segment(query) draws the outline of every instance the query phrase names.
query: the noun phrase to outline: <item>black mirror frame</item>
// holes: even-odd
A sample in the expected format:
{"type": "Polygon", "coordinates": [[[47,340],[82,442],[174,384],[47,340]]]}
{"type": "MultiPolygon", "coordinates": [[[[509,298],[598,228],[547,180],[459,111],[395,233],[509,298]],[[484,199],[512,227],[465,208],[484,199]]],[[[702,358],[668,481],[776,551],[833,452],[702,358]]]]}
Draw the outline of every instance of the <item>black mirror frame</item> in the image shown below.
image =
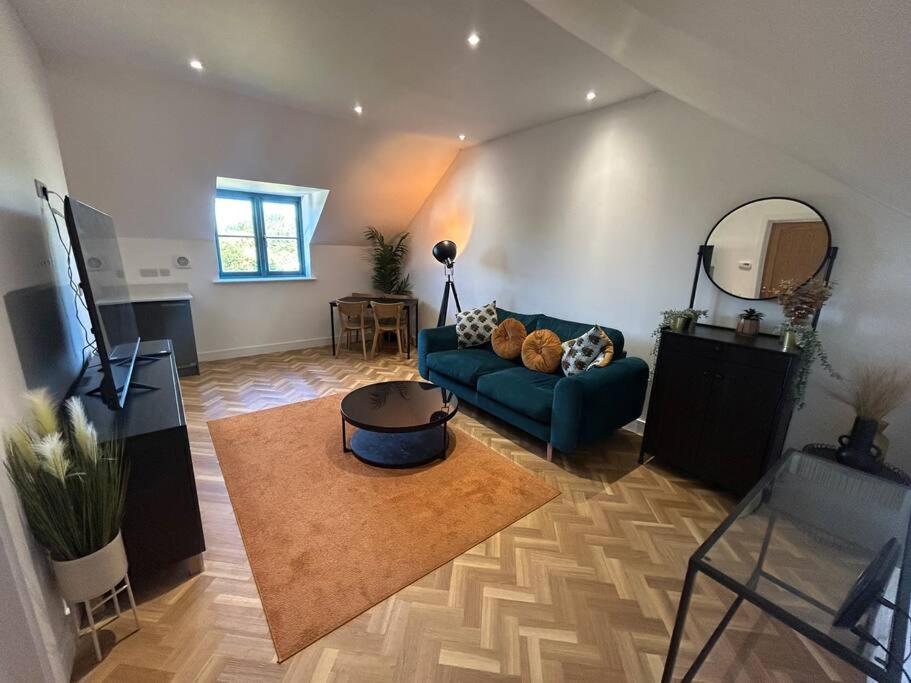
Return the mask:
{"type": "MultiPolygon", "coordinates": [[[[708,234],[700,252],[711,253],[712,247],[709,243],[711,236],[721,223],[729,216],[740,209],[757,202],[771,200],[781,200],[792,201],[803,205],[815,212],[819,217],[825,227],[827,235],[827,246],[818,266],[813,273],[803,284],[819,274],[829,261],[832,248],[832,235],[830,227],[825,217],[812,205],[807,202],[792,197],[780,196],[767,196],[745,202],[727,212],[717,221],[708,234]]],[[[744,297],[727,291],[713,279],[709,270],[709,259],[702,258],[702,263],[705,274],[711,283],[720,291],[735,298],[747,301],[768,301],[776,298],[775,296],[765,297],[744,297]]]]}

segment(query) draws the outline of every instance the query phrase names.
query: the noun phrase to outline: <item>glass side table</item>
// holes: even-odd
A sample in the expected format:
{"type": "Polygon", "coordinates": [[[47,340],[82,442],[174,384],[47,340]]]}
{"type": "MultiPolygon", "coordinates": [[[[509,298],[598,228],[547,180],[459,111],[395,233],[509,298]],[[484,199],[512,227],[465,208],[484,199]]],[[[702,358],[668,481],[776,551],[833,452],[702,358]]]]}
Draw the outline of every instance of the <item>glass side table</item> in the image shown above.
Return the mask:
{"type": "Polygon", "coordinates": [[[911,534],[911,489],[812,455],[791,450],[766,474],[690,558],[662,679],[671,682],[696,578],[700,572],[735,593],[735,599],[682,679],[691,681],[745,599],[876,681],[899,682],[902,678],[906,654],[911,596],[911,534]],[[835,627],[835,617],[858,578],[885,545],[893,538],[899,543],[898,561],[889,570],[884,592],[868,608],[853,627],[835,627]]]}

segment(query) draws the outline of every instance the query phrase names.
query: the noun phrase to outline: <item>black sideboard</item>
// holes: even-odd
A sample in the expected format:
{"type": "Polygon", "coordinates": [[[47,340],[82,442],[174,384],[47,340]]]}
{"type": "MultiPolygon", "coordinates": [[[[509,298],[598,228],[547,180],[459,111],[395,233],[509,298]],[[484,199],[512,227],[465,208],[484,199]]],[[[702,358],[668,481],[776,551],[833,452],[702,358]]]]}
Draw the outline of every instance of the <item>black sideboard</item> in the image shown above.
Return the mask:
{"type": "MultiPolygon", "coordinates": [[[[89,419],[94,423],[101,441],[107,441],[116,436],[125,440],[125,455],[131,465],[123,526],[123,535],[131,576],[149,573],[180,561],[188,560],[190,571],[201,571],[205,546],[187,429],[174,353],[170,353],[150,362],[138,360],[132,375],[134,381],[158,387],[155,391],[129,390],[124,410],[110,411],[100,399],[86,394],[99,383],[100,376],[96,368],[90,367],[80,380],[75,393],[82,397],[89,419]]],[[[173,350],[170,340],[142,342],[138,353],[152,355],[173,350]]]]}
{"type": "Polygon", "coordinates": [[[737,494],[745,494],[781,454],[794,406],[791,388],[800,359],[796,351],[783,351],[777,337],[766,334],[751,338],[738,336],[733,330],[698,324],[693,332],[679,333],[667,329],[662,333],[642,445],[641,461],[648,455],[737,494]]]}

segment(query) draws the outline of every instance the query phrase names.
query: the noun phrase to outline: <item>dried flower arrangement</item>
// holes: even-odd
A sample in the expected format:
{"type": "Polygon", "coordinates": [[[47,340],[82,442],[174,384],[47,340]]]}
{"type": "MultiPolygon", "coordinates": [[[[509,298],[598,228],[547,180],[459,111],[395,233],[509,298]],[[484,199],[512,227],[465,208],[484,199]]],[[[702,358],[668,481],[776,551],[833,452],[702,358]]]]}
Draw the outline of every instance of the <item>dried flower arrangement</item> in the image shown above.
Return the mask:
{"type": "Polygon", "coordinates": [[[836,389],[828,389],[829,393],[838,400],[853,408],[857,417],[881,422],[886,416],[911,398],[911,367],[903,367],[892,364],[862,363],[846,379],[844,390],[836,389]]]}
{"type": "Polygon", "coordinates": [[[811,321],[833,293],[833,283],[828,283],[821,276],[816,276],[805,283],[799,284],[792,280],[783,280],[776,289],[778,302],[782,307],[787,322],[783,329],[792,333],[796,338],[802,361],[800,365],[794,381],[793,394],[799,409],[804,407],[807,384],[814,362],[818,361],[829,375],[837,379],[842,379],[831,365],[817,332],[811,321]]]}

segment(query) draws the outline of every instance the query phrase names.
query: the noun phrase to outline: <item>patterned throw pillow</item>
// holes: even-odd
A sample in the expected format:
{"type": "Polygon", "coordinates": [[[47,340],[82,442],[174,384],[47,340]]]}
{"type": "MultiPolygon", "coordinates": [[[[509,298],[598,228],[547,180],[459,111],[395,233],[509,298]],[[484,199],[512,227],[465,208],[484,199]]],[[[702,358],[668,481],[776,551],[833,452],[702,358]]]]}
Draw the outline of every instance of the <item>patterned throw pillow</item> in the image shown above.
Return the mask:
{"type": "Polygon", "coordinates": [[[489,341],[492,333],[497,324],[496,301],[492,302],[479,308],[456,314],[456,328],[459,348],[464,348],[481,345],[489,341]]]}
{"type": "Polygon", "coordinates": [[[564,352],[561,365],[566,376],[571,376],[585,371],[599,355],[605,347],[607,336],[597,325],[583,335],[571,342],[564,352]]]}

